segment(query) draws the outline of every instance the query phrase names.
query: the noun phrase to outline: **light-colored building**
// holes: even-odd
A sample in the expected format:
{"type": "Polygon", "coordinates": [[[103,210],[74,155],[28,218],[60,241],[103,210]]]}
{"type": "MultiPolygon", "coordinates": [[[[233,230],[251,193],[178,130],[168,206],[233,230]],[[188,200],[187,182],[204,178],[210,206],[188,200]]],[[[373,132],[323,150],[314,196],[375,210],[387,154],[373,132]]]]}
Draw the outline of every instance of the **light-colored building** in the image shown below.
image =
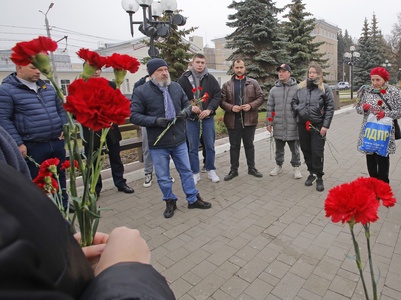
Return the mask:
{"type": "MultiPolygon", "coordinates": [[[[140,61],[144,58],[148,56],[148,47],[144,41],[149,37],[142,37],[120,43],[110,44],[103,44],[96,52],[103,56],[108,56],[114,53],[125,54],[135,57],[140,61]]],[[[82,71],[82,63],[72,63],[68,53],[61,53],[55,52],[55,59],[59,85],[66,94],[68,86],[75,79],[76,79],[82,71]]],[[[132,93],[134,83],[147,74],[146,66],[142,64],[141,65],[137,73],[132,74],[128,71],[124,82],[120,88],[122,93],[128,95],[132,93]]],[[[15,66],[9,58],[11,54],[11,50],[0,50],[0,82],[11,73],[15,71],[15,66]]],[[[196,36],[184,41],[190,43],[190,52],[194,54],[203,52],[202,46],[203,44],[203,39],[196,36]]],[[[223,83],[229,79],[225,72],[219,70],[215,70],[209,66],[209,72],[214,75],[221,85],[223,83]]],[[[105,68],[101,75],[109,80],[114,80],[114,74],[112,68],[105,68]]],[[[47,79],[42,76],[42,79],[47,79]]]]}
{"type": "Polygon", "coordinates": [[[337,35],[340,29],[336,26],[322,19],[318,19],[320,20],[316,20],[316,24],[315,29],[310,34],[315,37],[314,42],[325,42],[319,48],[319,52],[324,54],[323,58],[328,60],[327,65],[329,66],[323,71],[328,74],[324,76],[327,82],[337,82],[338,58],[337,60],[338,48],[338,44],[337,35]]]}

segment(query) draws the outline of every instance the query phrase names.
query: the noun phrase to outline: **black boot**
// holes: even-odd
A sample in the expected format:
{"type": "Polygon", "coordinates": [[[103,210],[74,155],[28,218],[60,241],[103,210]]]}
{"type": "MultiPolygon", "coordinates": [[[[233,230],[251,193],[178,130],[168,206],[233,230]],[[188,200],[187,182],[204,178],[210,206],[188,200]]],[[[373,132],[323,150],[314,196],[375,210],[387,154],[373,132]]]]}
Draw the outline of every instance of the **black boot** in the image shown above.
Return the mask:
{"type": "Polygon", "coordinates": [[[316,190],[320,192],[324,191],[324,186],[322,177],[318,177],[316,181],[316,190]]]}
{"type": "Polygon", "coordinates": [[[176,204],[176,200],[165,200],[166,206],[166,208],[164,212],[164,217],[167,218],[171,218],[174,214],[174,209],[175,211],[177,207],[176,204]]]}
{"type": "Polygon", "coordinates": [[[207,209],[211,208],[211,203],[204,201],[202,197],[198,194],[197,195],[197,201],[191,204],[188,204],[188,208],[191,209],[196,208],[203,209],[207,209]]]}

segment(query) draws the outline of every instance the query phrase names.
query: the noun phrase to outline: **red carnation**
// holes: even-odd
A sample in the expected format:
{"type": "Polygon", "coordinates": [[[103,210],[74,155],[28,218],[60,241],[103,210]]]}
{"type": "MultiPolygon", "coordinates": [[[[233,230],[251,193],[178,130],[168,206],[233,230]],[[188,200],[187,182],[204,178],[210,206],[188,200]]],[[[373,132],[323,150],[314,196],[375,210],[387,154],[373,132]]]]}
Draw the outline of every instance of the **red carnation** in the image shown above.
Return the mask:
{"type": "Polygon", "coordinates": [[[57,180],[54,179],[52,173],[48,171],[44,170],[43,170],[38,173],[38,175],[33,181],[39,188],[45,192],[53,194],[57,192],[58,188],[58,184],[57,180]]]}
{"type": "Polygon", "coordinates": [[[130,101],[123,95],[119,89],[114,89],[109,86],[107,78],[91,78],[86,81],[83,79],[77,79],[68,87],[68,94],[64,108],[75,116],[78,122],[87,127],[95,131],[109,127],[113,124],[124,124],[126,118],[130,116],[130,101]]]}
{"type": "Polygon", "coordinates": [[[271,113],[272,117],[275,117],[276,115],[275,111],[274,111],[271,113]]]}
{"type": "Polygon", "coordinates": [[[375,195],[377,199],[378,200],[382,200],[383,205],[387,207],[393,207],[396,202],[396,200],[392,191],[391,186],[387,183],[381,180],[371,177],[367,178],[361,177],[356,180],[355,179],[355,184],[360,185],[358,186],[363,186],[371,190],[375,195]]]}
{"type": "Polygon", "coordinates": [[[192,91],[192,93],[195,93],[197,91],[196,88],[193,88],[192,91]]]}
{"type": "Polygon", "coordinates": [[[237,79],[241,80],[245,77],[242,75],[241,75],[237,77],[239,78],[237,79]]]}
{"type": "Polygon", "coordinates": [[[121,54],[115,53],[106,58],[106,62],[105,63],[106,67],[112,67],[113,69],[126,70],[132,73],[134,73],[138,71],[140,65],[139,61],[135,58],[126,54],[121,54]]]}
{"type": "Polygon", "coordinates": [[[310,131],[312,125],[310,121],[308,120],[305,124],[306,130],[309,131],[310,131]]]}
{"type": "Polygon", "coordinates": [[[268,117],[268,121],[271,122],[273,122],[273,118],[272,117],[268,117]]]}
{"type": "Polygon", "coordinates": [[[380,92],[380,94],[386,94],[386,89],[381,89],[380,92]]]}
{"type": "Polygon", "coordinates": [[[76,54],[81,58],[88,64],[91,66],[97,68],[95,69],[100,69],[104,66],[106,62],[106,58],[102,56],[101,56],[96,52],[88,50],[90,49],[81,48],[76,54]]]}
{"type": "Polygon", "coordinates": [[[200,85],[198,88],[199,91],[202,91],[202,87],[200,85]]]}
{"type": "Polygon", "coordinates": [[[35,56],[40,53],[44,53],[47,55],[49,51],[54,52],[57,48],[57,43],[48,37],[41,36],[36,39],[34,39],[28,42],[21,42],[16,44],[12,49],[12,53],[10,58],[16,65],[25,66],[33,62],[35,56]]]}
{"type": "Polygon", "coordinates": [[[378,106],[382,106],[383,105],[383,101],[382,100],[378,100],[377,102],[378,106]]]}
{"type": "Polygon", "coordinates": [[[209,95],[206,91],[205,93],[202,97],[202,101],[206,103],[208,98],[209,98],[209,95]]]}
{"type": "MultiPolygon", "coordinates": [[[[65,160],[63,164],[62,162],[61,169],[61,170],[65,170],[70,168],[71,167],[71,163],[70,160],[66,160],[66,162],[65,160]]],[[[79,167],[78,163],[75,159],[74,161],[74,166],[77,170],[79,167]]]]}
{"type": "Polygon", "coordinates": [[[376,199],[375,194],[369,189],[353,182],[349,184],[347,183],[335,187],[330,190],[326,199],[324,206],[326,213],[326,217],[331,217],[333,222],[343,222],[341,223],[350,222],[361,223],[365,225],[370,222],[375,222],[378,218],[378,208],[380,203],[376,199]]]}
{"type": "Polygon", "coordinates": [[[57,166],[59,165],[60,161],[58,158],[51,158],[46,160],[41,163],[39,172],[43,172],[48,171],[54,174],[57,174],[57,166]]]}

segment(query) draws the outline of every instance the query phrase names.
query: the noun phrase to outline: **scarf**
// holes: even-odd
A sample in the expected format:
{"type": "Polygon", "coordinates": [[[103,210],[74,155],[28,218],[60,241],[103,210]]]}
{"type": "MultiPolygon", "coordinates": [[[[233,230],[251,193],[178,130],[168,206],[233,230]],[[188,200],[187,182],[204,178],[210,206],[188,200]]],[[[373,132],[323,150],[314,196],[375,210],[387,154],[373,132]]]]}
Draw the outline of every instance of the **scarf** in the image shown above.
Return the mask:
{"type": "Polygon", "coordinates": [[[168,86],[160,86],[157,82],[152,79],[152,82],[158,87],[161,92],[162,90],[164,100],[165,116],[165,118],[173,120],[176,116],[176,113],[172,99],[170,94],[168,90],[168,86]]]}
{"type": "Polygon", "coordinates": [[[207,73],[208,75],[208,70],[205,66],[205,69],[200,73],[196,73],[193,67],[190,68],[191,74],[191,76],[189,76],[189,80],[193,88],[197,88],[200,86],[200,82],[207,73]]]}

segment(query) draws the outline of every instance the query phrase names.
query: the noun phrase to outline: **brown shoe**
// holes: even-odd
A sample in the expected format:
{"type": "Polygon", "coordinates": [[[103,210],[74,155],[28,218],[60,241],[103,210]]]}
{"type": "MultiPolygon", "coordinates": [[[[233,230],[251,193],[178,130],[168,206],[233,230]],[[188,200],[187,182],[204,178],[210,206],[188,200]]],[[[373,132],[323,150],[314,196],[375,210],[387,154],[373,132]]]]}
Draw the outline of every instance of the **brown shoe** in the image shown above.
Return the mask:
{"type": "Polygon", "coordinates": [[[203,209],[207,209],[211,208],[211,203],[209,202],[204,201],[200,195],[198,193],[197,196],[197,201],[191,204],[188,204],[188,208],[191,209],[196,208],[203,209]]]}

